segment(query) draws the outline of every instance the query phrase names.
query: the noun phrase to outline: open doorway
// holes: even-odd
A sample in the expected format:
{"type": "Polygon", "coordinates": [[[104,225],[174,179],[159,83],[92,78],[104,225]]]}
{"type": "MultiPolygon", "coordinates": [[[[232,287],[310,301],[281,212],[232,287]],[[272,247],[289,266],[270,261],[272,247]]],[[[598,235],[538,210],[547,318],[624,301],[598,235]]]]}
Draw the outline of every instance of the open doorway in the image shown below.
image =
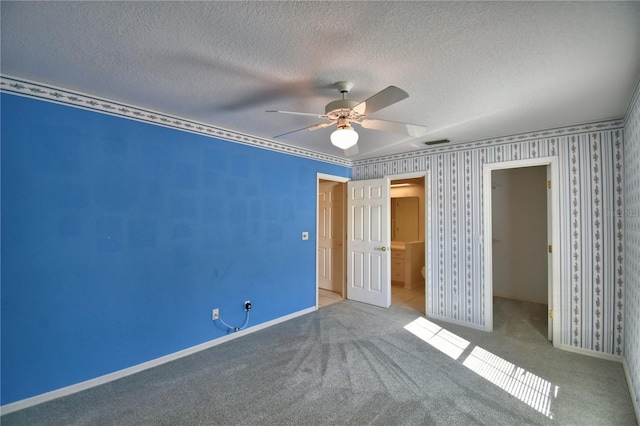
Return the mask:
{"type": "Polygon", "coordinates": [[[345,243],[346,227],[346,214],[345,201],[346,179],[329,176],[318,175],[317,208],[317,307],[321,308],[345,299],[346,261],[345,243]]]}
{"type": "MultiPolygon", "coordinates": [[[[557,188],[559,170],[557,157],[543,157],[483,164],[483,209],[484,287],[484,322],[486,331],[494,331],[494,310],[504,309],[499,306],[494,306],[494,288],[497,296],[505,292],[513,298],[529,299],[542,302],[543,307],[546,298],[547,312],[538,320],[547,322],[547,339],[553,342],[554,347],[560,345],[560,328],[563,312],[560,304],[559,273],[559,194],[557,188]],[[539,186],[538,190],[546,192],[544,196],[540,194],[535,203],[543,204],[545,208],[534,213],[536,217],[546,223],[546,229],[539,228],[532,234],[523,235],[520,231],[530,231],[532,218],[524,219],[513,219],[516,223],[515,229],[501,230],[497,225],[512,219],[499,215],[513,208],[523,200],[532,197],[527,188],[531,185],[539,186]],[[511,180],[507,183],[500,182],[500,173],[494,183],[493,172],[510,169],[527,169],[535,174],[531,167],[542,166],[537,172],[546,178],[536,183],[526,183],[510,191],[505,186],[513,185],[511,180]],[[504,261],[505,255],[513,250],[512,238],[524,246],[524,254],[520,262],[506,270],[493,269],[498,265],[503,265],[513,260],[504,261]],[[531,266],[537,269],[535,280],[545,282],[541,276],[546,274],[546,295],[541,297],[545,290],[530,283],[532,276],[513,275],[531,266]],[[502,201],[507,207],[494,212],[493,199],[502,197],[501,193],[514,192],[521,201],[502,201]],[[544,261],[527,258],[527,250],[535,250],[540,255],[546,257],[546,271],[544,265],[544,261]],[[513,287],[508,289],[500,282],[506,280],[520,288],[515,291],[513,287]],[[535,243],[536,237],[545,240],[545,244],[535,243]]],[[[495,321],[502,321],[498,314],[495,321]]],[[[495,327],[503,326],[500,322],[495,327]]]]}
{"type": "Polygon", "coordinates": [[[416,178],[392,178],[390,188],[391,272],[391,305],[425,314],[426,303],[425,296],[425,278],[426,274],[425,261],[425,229],[426,217],[425,208],[426,204],[425,177],[416,178]]]}
{"type": "Polygon", "coordinates": [[[492,217],[493,319],[494,331],[520,338],[548,337],[547,317],[549,296],[548,291],[547,170],[547,166],[532,166],[527,167],[493,170],[491,177],[492,201],[492,217]]]}

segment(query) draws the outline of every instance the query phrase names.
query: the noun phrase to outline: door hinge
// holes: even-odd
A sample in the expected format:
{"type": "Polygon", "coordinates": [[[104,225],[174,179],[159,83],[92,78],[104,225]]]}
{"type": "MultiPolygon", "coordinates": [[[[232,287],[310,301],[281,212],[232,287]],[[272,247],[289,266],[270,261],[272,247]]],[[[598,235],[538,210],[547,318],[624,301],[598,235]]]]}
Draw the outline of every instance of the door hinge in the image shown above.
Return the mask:
{"type": "Polygon", "coordinates": [[[547,188],[550,189],[551,189],[551,182],[549,179],[547,182],[547,188]]]}
{"type": "Polygon", "coordinates": [[[553,310],[551,310],[553,309],[549,310],[549,318],[553,318],[553,310]]]}
{"type": "Polygon", "coordinates": [[[548,245],[548,252],[551,253],[552,253],[552,245],[548,245]]]}

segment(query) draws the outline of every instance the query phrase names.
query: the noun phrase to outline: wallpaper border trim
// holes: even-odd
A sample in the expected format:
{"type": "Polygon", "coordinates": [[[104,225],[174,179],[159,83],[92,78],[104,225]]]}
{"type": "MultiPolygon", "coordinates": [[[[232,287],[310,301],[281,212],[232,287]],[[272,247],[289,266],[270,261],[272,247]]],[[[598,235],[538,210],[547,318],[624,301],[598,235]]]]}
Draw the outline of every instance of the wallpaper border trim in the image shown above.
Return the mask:
{"type": "Polygon", "coordinates": [[[627,117],[568,126],[465,142],[396,154],[359,160],[351,160],[321,153],[219,127],[113,101],[57,87],[10,76],[0,75],[0,92],[8,93],[112,115],[198,134],[233,142],[348,167],[353,167],[402,159],[411,159],[433,154],[467,150],[475,148],[526,141],[532,139],[554,137],[587,132],[623,128],[627,117]]]}
{"type": "Polygon", "coordinates": [[[0,75],[0,92],[8,93],[79,108],[143,122],[167,127],[260,148],[339,165],[351,167],[352,161],[262,138],[227,129],[166,114],[104,99],[85,94],[4,75],[0,75]]]}
{"type": "Polygon", "coordinates": [[[353,167],[399,160],[417,158],[442,153],[447,153],[472,150],[477,148],[511,144],[515,142],[522,142],[537,139],[544,139],[570,135],[619,129],[624,127],[624,118],[605,120],[557,128],[541,130],[524,133],[502,136],[494,138],[458,143],[446,146],[442,146],[386,156],[357,160],[353,162],[353,167]]]}

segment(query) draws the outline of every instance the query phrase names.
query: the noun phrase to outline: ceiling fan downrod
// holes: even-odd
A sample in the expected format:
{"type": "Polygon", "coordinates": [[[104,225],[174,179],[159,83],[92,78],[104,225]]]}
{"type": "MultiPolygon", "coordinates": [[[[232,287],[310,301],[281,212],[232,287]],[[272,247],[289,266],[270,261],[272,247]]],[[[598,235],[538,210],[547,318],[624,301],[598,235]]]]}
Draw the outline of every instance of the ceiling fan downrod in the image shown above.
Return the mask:
{"type": "Polygon", "coordinates": [[[351,109],[360,103],[360,102],[348,99],[346,97],[353,86],[353,83],[346,81],[340,81],[335,84],[343,95],[342,99],[330,102],[325,108],[325,113],[330,119],[335,120],[344,117],[349,117],[349,113],[351,109]]]}
{"type": "Polygon", "coordinates": [[[353,83],[348,81],[341,81],[334,84],[338,87],[338,89],[343,95],[343,99],[346,99],[346,94],[349,93],[353,86],[353,83]]]}

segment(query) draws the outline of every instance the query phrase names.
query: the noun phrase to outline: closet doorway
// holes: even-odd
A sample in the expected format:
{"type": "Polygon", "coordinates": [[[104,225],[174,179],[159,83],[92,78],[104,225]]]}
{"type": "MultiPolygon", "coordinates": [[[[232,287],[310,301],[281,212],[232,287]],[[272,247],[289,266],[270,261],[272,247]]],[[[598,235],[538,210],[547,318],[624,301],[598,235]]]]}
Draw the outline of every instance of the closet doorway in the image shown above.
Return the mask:
{"type": "Polygon", "coordinates": [[[490,331],[497,330],[514,334],[537,334],[553,342],[555,347],[560,344],[559,327],[562,314],[559,303],[559,200],[557,188],[558,176],[558,162],[556,156],[487,164],[483,166],[484,257],[485,312],[485,330],[490,331]]]}
{"type": "Polygon", "coordinates": [[[499,331],[516,337],[541,336],[548,337],[547,313],[548,309],[548,276],[547,187],[547,165],[496,170],[492,171],[492,195],[493,317],[494,331],[499,331]]]}

